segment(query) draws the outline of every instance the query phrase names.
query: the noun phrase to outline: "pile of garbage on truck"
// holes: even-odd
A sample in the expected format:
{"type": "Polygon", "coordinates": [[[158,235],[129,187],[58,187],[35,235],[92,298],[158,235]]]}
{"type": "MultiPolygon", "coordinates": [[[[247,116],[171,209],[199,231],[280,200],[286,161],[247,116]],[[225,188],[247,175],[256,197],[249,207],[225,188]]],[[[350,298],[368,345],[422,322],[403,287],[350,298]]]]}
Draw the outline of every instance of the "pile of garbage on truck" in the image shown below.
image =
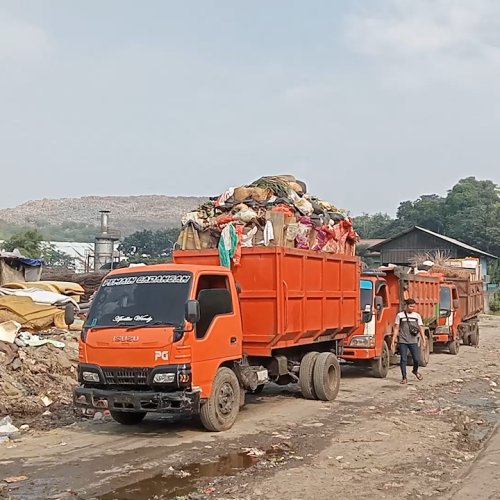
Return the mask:
{"type": "Polygon", "coordinates": [[[220,195],[212,198],[197,209],[186,214],[182,219],[182,228],[178,241],[179,247],[184,250],[219,249],[222,264],[229,267],[228,252],[235,265],[239,265],[237,248],[261,246],[280,246],[338,254],[355,255],[355,244],[358,236],[346,211],[338,208],[333,204],[308,194],[306,184],[290,175],[280,175],[260,178],[248,185],[228,189],[220,195]]]}

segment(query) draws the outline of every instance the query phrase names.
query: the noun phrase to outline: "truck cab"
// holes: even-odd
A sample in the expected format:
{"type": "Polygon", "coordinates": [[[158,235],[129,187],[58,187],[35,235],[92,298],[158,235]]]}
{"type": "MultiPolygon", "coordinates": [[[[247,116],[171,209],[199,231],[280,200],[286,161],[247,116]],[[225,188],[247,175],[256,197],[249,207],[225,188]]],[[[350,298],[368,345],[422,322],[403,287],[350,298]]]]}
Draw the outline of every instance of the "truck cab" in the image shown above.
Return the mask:
{"type": "Polygon", "coordinates": [[[342,356],[345,361],[352,362],[364,363],[370,366],[375,376],[383,378],[387,375],[390,364],[390,352],[388,338],[391,334],[395,315],[398,309],[391,300],[391,290],[383,272],[373,271],[366,271],[361,275],[360,284],[361,324],[345,341],[342,356]]]}
{"type": "Polygon", "coordinates": [[[433,343],[436,347],[445,345],[452,354],[458,354],[460,339],[460,325],[461,321],[460,304],[458,291],[455,285],[448,282],[443,282],[440,287],[439,312],[439,316],[432,330],[433,343]]]}
{"type": "MultiPolygon", "coordinates": [[[[137,423],[149,412],[160,412],[196,414],[200,409],[200,401],[210,397],[217,370],[226,363],[242,358],[242,331],[237,289],[231,272],[225,268],[204,266],[156,265],[131,269],[120,269],[108,274],[94,300],[82,330],[79,351],[78,379],[81,385],[75,389],[75,404],[83,408],[104,408],[110,410],[114,419],[122,423],[137,423]]],[[[239,405],[241,396],[233,394],[239,400],[231,402],[239,405]]]]}

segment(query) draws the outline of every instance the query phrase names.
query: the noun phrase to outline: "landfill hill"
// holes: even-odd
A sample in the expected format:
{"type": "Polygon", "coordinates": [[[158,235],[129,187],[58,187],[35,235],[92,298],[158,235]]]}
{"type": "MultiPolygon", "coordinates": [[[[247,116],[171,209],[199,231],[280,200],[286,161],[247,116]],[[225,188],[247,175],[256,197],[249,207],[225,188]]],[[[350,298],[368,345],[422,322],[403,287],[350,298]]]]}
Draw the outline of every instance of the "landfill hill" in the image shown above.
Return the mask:
{"type": "Polygon", "coordinates": [[[13,208],[0,209],[0,221],[19,226],[30,226],[40,228],[47,226],[57,226],[67,223],[89,224],[97,227],[99,223],[99,210],[111,210],[110,227],[120,231],[125,235],[144,229],[162,229],[172,227],[178,227],[182,216],[208,200],[208,198],[158,195],[141,195],[139,196],[89,196],[77,198],[45,199],[29,201],[13,208]]]}

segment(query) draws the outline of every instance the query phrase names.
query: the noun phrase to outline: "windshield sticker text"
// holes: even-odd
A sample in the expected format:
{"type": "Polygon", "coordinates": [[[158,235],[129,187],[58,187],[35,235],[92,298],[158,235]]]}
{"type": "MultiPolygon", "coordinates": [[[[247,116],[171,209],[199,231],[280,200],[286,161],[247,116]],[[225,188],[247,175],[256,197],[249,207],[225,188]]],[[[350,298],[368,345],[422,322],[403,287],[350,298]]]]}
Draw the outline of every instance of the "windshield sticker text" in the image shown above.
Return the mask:
{"type": "Polygon", "coordinates": [[[118,278],[111,278],[105,279],[102,283],[102,287],[139,284],[161,284],[165,283],[172,284],[185,284],[189,282],[191,278],[191,275],[178,274],[180,275],[171,274],[167,275],[151,275],[133,276],[129,276],[118,278]]]}
{"type": "Polygon", "coordinates": [[[128,316],[118,315],[114,317],[112,321],[116,323],[127,322],[135,321],[136,322],[143,322],[148,323],[152,321],[154,319],[149,315],[142,315],[128,316]]]}

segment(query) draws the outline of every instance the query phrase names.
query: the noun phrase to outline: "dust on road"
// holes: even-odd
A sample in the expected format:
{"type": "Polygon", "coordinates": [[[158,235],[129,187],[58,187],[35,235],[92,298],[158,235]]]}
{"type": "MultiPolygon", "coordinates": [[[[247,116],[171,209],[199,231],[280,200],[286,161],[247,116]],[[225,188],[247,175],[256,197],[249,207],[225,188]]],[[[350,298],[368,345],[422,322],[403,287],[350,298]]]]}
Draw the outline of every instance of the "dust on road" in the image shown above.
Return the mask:
{"type": "Polygon", "coordinates": [[[295,389],[271,387],[258,396],[250,396],[234,428],[224,433],[205,432],[193,421],[150,418],[136,428],[124,427],[106,420],[76,423],[46,432],[35,432],[12,447],[1,449],[0,478],[23,475],[28,479],[9,484],[0,482],[0,497],[29,499],[50,498],[112,499],[223,498],[239,499],[262,498],[312,499],[357,498],[439,498],[457,486],[500,417],[498,398],[500,391],[500,317],[484,316],[481,325],[481,345],[477,348],[462,346],[459,355],[434,354],[428,367],[422,370],[425,380],[400,387],[398,369],[394,366],[386,380],[374,379],[357,369],[344,367],[340,396],[332,403],[303,400],[295,389]]]}

